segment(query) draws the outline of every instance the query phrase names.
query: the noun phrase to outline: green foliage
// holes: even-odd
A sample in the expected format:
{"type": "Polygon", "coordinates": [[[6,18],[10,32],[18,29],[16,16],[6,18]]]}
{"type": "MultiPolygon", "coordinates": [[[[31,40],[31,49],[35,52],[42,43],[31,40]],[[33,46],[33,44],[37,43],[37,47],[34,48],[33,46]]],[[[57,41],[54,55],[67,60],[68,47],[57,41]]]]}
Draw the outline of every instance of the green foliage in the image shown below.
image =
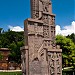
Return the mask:
{"type": "Polygon", "coordinates": [[[10,31],[0,34],[0,47],[1,47],[5,48],[3,47],[8,48],[10,44],[14,42],[15,43],[19,42],[17,41],[22,41],[24,39],[23,34],[25,33],[21,32],[16,32],[10,31]]]}
{"type": "Polygon", "coordinates": [[[22,75],[22,72],[0,72],[0,75],[22,75]]]}
{"type": "Polygon", "coordinates": [[[1,33],[1,32],[3,28],[0,28],[0,35],[1,33]]]}
{"type": "Polygon", "coordinates": [[[2,60],[3,56],[0,52],[0,60],[2,60]]]}
{"type": "Polygon", "coordinates": [[[60,44],[60,46],[63,50],[63,53],[68,54],[72,52],[73,49],[74,51],[75,47],[75,46],[71,39],[67,38],[66,37],[61,35],[57,35],[56,38],[56,42],[59,46],[60,44]]]}
{"type": "Polygon", "coordinates": [[[21,55],[20,46],[21,48],[24,44],[23,43],[23,41],[19,42],[10,44],[9,49],[11,49],[11,53],[9,57],[11,62],[12,61],[13,61],[17,63],[21,63],[21,55]]]}
{"type": "Polygon", "coordinates": [[[66,36],[66,37],[71,39],[74,43],[75,45],[75,34],[73,33],[70,35],[66,36]]]}
{"type": "Polygon", "coordinates": [[[24,38],[23,34],[24,36],[24,32],[18,32],[10,31],[6,31],[8,32],[1,33],[0,36],[0,48],[9,48],[11,51],[11,53],[9,57],[10,61],[15,61],[13,62],[20,63],[21,61],[21,57],[20,46],[21,48],[24,44],[23,40],[24,38]]]}
{"type": "MultiPolygon", "coordinates": [[[[63,61],[62,61],[63,62],[63,67],[64,67],[64,64],[69,64],[67,66],[73,66],[74,63],[75,63],[74,60],[73,56],[74,56],[74,53],[75,53],[75,45],[73,42],[70,38],[66,38],[65,36],[59,35],[56,36],[56,43],[57,45],[60,45],[61,48],[62,50],[63,61]]],[[[66,66],[66,65],[65,66],[66,66]]]]}

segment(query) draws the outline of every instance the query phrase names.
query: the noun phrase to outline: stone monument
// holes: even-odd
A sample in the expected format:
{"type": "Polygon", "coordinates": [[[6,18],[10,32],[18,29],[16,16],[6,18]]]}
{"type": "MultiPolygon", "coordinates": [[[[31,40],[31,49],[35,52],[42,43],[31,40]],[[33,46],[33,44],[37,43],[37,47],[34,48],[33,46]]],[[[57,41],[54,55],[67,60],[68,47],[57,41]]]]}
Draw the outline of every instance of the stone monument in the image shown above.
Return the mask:
{"type": "Polygon", "coordinates": [[[31,18],[26,19],[24,22],[24,33],[25,41],[24,39],[25,45],[24,47],[21,47],[21,53],[22,65],[22,69],[23,75],[62,75],[62,51],[59,46],[56,45],[55,40],[55,16],[56,15],[52,14],[52,5],[51,0],[31,0],[31,18]]]}

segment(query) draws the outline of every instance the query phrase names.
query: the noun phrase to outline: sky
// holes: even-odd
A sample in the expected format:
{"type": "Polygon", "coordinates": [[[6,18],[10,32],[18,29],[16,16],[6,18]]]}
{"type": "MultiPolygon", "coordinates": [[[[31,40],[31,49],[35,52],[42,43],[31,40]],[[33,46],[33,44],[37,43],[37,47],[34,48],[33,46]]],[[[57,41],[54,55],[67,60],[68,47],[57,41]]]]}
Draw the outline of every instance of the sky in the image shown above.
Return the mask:
{"type": "MultiPolygon", "coordinates": [[[[30,0],[0,0],[0,28],[3,28],[5,30],[10,29],[14,31],[18,31],[16,30],[20,31],[23,31],[24,25],[24,20],[31,17],[30,6],[30,0]]],[[[70,32],[70,34],[74,32],[75,34],[75,0],[52,0],[52,5],[53,13],[56,14],[56,21],[55,19],[56,25],[56,34],[68,35],[70,32]]]]}

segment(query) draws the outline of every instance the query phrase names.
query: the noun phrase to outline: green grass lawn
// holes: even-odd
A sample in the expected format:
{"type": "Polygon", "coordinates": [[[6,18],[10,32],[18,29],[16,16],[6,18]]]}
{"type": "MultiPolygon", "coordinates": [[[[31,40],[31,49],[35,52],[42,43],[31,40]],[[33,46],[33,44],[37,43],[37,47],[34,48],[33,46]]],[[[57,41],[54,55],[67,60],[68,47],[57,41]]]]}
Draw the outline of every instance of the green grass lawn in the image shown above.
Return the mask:
{"type": "Polygon", "coordinates": [[[0,75],[22,75],[22,72],[0,72],[0,75]]]}

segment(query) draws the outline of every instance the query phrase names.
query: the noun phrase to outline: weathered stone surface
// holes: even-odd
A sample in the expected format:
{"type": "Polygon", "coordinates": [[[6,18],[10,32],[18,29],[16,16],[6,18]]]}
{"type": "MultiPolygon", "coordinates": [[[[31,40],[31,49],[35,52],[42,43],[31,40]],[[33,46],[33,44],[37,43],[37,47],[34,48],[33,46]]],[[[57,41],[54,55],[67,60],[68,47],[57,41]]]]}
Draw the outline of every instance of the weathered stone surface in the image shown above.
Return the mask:
{"type": "Polygon", "coordinates": [[[25,43],[25,47],[21,48],[22,58],[23,71],[23,75],[62,75],[62,58],[61,53],[62,51],[59,46],[56,46],[55,41],[55,16],[56,15],[52,14],[52,5],[51,0],[31,0],[31,17],[33,18],[30,18],[24,21],[24,28],[25,32],[24,30],[25,43]]]}
{"type": "Polygon", "coordinates": [[[37,75],[35,74],[40,75],[41,75],[41,63],[38,59],[34,59],[30,64],[29,66],[30,66],[29,72],[30,70],[30,75],[37,75]]]}

